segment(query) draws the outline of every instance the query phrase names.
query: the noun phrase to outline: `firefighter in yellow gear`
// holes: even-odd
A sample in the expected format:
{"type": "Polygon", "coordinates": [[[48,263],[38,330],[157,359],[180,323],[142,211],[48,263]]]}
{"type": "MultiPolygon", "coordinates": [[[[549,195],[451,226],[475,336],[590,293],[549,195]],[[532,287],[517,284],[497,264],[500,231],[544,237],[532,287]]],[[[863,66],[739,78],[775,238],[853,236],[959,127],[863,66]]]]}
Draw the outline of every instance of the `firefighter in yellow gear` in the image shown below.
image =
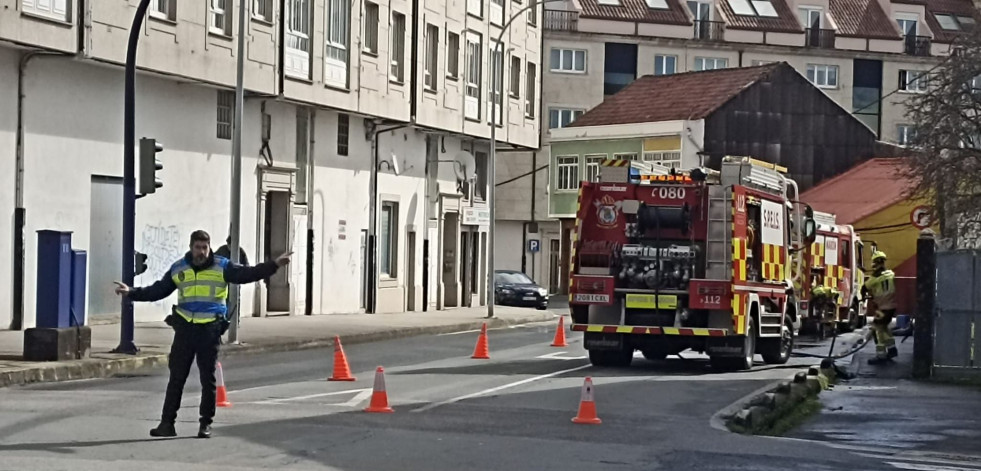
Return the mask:
{"type": "Polygon", "coordinates": [[[874,319],[872,323],[872,328],[876,337],[876,357],[868,361],[869,364],[879,364],[887,362],[898,355],[895,339],[889,326],[896,313],[895,288],[895,275],[893,271],[886,269],[885,265],[887,258],[885,252],[877,251],[872,254],[873,272],[866,281],[862,288],[863,295],[869,295],[874,306],[874,319]]]}

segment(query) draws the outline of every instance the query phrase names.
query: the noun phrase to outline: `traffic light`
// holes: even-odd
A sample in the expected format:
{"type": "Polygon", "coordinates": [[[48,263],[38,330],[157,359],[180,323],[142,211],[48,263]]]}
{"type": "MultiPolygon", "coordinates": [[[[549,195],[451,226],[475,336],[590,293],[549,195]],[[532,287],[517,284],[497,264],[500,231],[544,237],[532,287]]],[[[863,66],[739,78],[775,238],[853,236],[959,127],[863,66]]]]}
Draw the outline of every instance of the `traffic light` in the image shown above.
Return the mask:
{"type": "Polygon", "coordinates": [[[134,274],[139,275],[143,273],[147,270],[147,265],[146,263],[147,259],[147,255],[143,253],[136,251],[135,254],[135,265],[134,274]]]}
{"type": "Polygon", "coordinates": [[[152,138],[140,138],[139,157],[140,162],[139,173],[139,193],[144,195],[154,193],[156,189],[162,187],[163,183],[156,175],[157,171],[162,170],[163,166],[162,162],[157,157],[157,153],[163,151],[163,146],[152,138]]]}

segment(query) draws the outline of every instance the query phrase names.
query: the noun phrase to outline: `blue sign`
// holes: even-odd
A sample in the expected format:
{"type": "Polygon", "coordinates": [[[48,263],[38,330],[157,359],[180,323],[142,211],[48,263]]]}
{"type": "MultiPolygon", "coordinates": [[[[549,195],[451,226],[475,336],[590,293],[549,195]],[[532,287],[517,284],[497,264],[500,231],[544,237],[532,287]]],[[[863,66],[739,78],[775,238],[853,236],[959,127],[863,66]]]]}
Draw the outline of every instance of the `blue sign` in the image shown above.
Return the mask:
{"type": "Polygon", "coordinates": [[[539,252],[540,250],[540,241],[537,239],[529,239],[528,242],[528,251],[531,252],[539,252]]]}

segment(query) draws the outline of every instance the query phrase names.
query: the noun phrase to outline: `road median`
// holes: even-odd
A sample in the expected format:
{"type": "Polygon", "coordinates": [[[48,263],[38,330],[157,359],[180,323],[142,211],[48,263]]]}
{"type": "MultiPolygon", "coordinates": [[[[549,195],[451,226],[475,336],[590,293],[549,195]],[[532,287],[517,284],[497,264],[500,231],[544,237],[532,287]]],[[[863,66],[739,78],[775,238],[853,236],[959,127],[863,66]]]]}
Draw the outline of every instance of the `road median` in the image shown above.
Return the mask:
{"type": "Polygon", "coordinates": [[[727,430],[735,433],[759,435],[781,435],[820,409],[820,405],[817,398],[821,391],[826,390],[834,380],[833,370],[829,371],[812,366],[807,372],[799,372],[791,379],[772,384],[749,395],[713,417],[713,424],[717,429],[721,425],[727,430]]]}

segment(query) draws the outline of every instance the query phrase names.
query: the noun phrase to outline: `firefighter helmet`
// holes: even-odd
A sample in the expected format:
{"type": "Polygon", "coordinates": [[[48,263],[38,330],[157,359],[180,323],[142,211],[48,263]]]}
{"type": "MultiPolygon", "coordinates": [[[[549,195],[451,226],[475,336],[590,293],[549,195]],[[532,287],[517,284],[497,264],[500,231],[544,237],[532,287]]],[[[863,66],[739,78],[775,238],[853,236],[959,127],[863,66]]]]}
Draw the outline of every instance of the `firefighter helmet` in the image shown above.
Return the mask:
{"type": "Polygon", "coordinates": [[[872,255],[871,260],[874,261],[880,260],[884,261],[888,258],[887,257],[885,253],[881,251],[875,251],[872,255]]]}

